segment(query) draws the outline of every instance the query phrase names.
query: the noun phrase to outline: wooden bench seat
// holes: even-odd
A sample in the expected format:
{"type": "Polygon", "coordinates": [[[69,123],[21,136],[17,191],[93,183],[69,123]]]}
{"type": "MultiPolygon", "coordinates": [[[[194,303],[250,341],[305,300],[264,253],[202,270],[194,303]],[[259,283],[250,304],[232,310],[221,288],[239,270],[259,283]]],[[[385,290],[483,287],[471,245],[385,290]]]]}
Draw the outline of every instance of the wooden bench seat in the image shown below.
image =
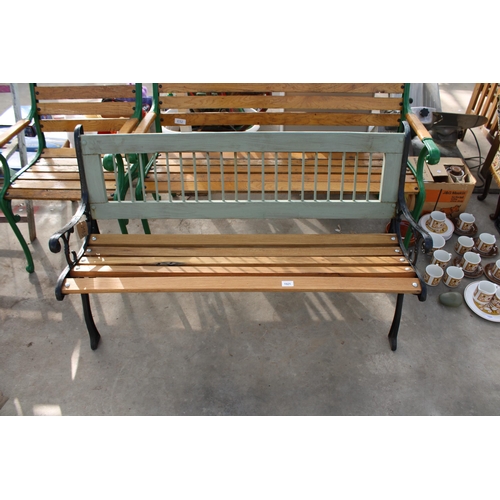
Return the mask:
{"type": "MultiPolygon", "coordinates": [[[[34,264],[30,251],[21,233],[17,227],[15,218],[10,207],[13,200],[50,200],[79,201],[81,196],[81,190],[74,146],[70,148],[69,139],[64,147],[56,148],[46,148],[52,133],[68,133],[70,138],[78,124],[84,124],[87,132],[104,133],[129,133],[135,130],[142,117],[142,88],[141,84],[131,85],[79,85],[73,84],[53,86],[47,85],[30,84],[31,110],[27,118],[18,122],[0,135],[0,147],[4,146],[31,125],[36,132],[38,143],[38,149],[33,159],[11,177],[5,161],[6,180],[0,194],[1,208],[22,246],[28,262],[27,271],[34,272],[34,264]]],[[[106,186],[109,197],[113,196],[117,188],[114,176],[108,176],[109,180],[106,186]]]]}
{"type": "Polygon", "coordinates": [[[347,291],[352,292],[383,291],[389,293],[399,293],[402,289],[407,293],[422,292],[414,271],[403,256],[394,234],[345,235],[341,234],[245,235],[128,235],[100,234],[90,241],[85,253],[71,270],[62,291],[66,294],[128,292],[259,291],[263,292],[282,291],[347,291]]]}
{"type": "Polygon", "coordinates": [[[403,121],[401,132],[358,132],[338,131],[266,132],[242,133],[238,132],[144,133],[108,135],[85,135],[82,127],[77,128],[75,138],[82,188],[82,204],[70,223],[51,237],[50,248],[54,253],[64,249],[67,264],[56,285],[56,297],[60,300],[71,293],[80,295],[92,349],[97,349],[101,336],[92,317],[89,295],[103,293],[205,292],[339,292],[392,293],[397,295],[394,319],[389,333],[390,347],[395,351],[404,295],[409,294],[425,300],[427,288],[415,265],[420,249],[430,250],[433,240],[414,220],[405,203],[405,178],[410,135],[409,125],[403,121]],[[357,228],[356,232],[329,234],[100,234],[99,222],[119,218],[156,220],[179,219],[302,219],[306,218],[351,220],[357,228]],[[124,199],[111,199],[107,196],[103,157],[133,154],[138,156],[144,178],[137,178],[137,189],[124,199]],[[417,241],[415,247],[407,248],[399,231],[402,216],[410,223],[417,241]],[[364,222],[380,221],[382,227],[391,222],[391,233],[365,231],[364,222]],[[72,251],[74,228],[84,227],[82,246],[72,251]],[[145,190],[150,182],[152,193],[145,190]],[[313,173],[306,172],[306,163],[313,173]]]}

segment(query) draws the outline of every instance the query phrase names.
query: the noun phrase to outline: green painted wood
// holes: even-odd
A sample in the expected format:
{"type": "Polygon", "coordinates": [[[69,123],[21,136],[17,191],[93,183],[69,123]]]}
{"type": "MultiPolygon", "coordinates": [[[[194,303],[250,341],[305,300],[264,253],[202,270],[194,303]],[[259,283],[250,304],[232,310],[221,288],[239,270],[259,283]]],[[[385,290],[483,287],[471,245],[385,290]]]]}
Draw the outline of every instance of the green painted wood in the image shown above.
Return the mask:
{"type": "MultiPolygon", "coordinates": [[[[93,218],[100,219],[217,218],[297,218],[388,219],[394,216],[398,192],[404,136],[398,133],[322,132],[304,132],[226,133],[203,132],[188,134],[165,134],[93,135],[83,136],[81,142],[90,201],[93,218]],[[146,197],[142,200],[122,201],[108,201],[104,183],[104,174],[100,159],[102,154],[153,153],[159,152],[220,152],[251,152],[262,155],[266,152],[295,153],[339,152],[346,153],[386,153],[379,200],[370,199],[365,191],[354,195],[341,192],[340,200],[334,199],[329,192],[326,200],[318,199],[316,186],[313,193],[313,200],[309,200],[303,186],[299,200],[288,199],[278,199],[277,188],[265,191],[264,181],[258,201],[250,199],[249,192],[226,192],[222,177],[220,193],[208,193],[208,200],[195,193],[191,198],[185,190],[182,176],[180,198],[173,197],[169,184],[167,195],[162,194],[162,201],[146,197]],[[222,201],[213,198],[217,194],[222,201]]],[[[221,162],[222,173],[234,174],[235,170],[232,161],[221,162]]],[[[182,158],[180,166],[182,172],[182,158]]]]}
{"type": "Polygon", "coordinates": [[[404,139],[403,134],[393,133],[378,133],[374,134],[361,132],[270,132],[239,133],[235,132],[202,132],[178,134],[131,134],[91,135],[83,136],[81,142],[84,153],[89,154],[112,153],[118,154],[168,152],[212,152],[217,151],[254,152],[372,152],[401,153],[404,139]]]}
{"type": "Polygon", "coordinates": [[[190,219],[228,219],[232,218],[251,219],[280,218],[352,219],[391,219],[395,213],[395,204],[372,201],[334,201],[326,202],[294,200],[272,201],[205,201],[192,202],[172,201],[155,201],[149,200],[144,202],[126,202],[91,203],[92,216],[96,219],[190,219]]]}

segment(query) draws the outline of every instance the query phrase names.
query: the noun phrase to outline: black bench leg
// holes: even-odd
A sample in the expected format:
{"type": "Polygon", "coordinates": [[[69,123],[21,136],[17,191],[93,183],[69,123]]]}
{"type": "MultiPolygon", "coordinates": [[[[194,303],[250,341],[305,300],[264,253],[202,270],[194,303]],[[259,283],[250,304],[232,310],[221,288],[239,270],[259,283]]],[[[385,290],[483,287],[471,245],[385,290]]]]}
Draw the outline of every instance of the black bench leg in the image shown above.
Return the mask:
{"type": "Polygon", "coordinates": [[[92,350],[96,350],[98,346],[101,337],[96,327],[94,322],[90,305],[89,294],[81,294],[85,322],[89,333],[90,339],[90,345],[92,350]]]}
{"type": "Polygon", "coordinates": [[[404,294],[398,294],[394,318],[391,327],[390,331],[388,336],[391,349],[394,352],[397,348],[397,337],[399,329],[402,311],[403,302],[404,294]]]}

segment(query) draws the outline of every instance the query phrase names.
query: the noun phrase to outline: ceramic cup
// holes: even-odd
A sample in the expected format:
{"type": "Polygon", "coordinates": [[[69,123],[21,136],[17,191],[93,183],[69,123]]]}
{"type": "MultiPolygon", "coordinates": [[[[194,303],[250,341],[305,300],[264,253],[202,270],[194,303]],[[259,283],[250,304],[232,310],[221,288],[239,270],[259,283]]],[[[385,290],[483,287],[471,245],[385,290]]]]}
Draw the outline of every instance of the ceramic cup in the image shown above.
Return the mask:
{"type": "Polygon", "coordinates": [[[426,268],[424,277],[424,281],[430,286],[437,286],[441,280],[443,276],[444,272],[442,268],[435,264],[429,264],[426,268]]]}
{"type": "Polygon", "coordinates": [[[459,265],[465,272],[472,273],[476,272],[481,261],[481,257],[477,253],[473,252],[465,252],[463,255],[459,265]]]}
{"type": "Polygon", "coordinates": [[[474,239],[467,236],[460,236],[457,241],[455,245],[455,250],[458,254],[462,255],[466,252],[471,251],[474,246],[474,239]]]}
{"type": "Polygon", "coordinates": [[[467,213],[463,213],[459,215],[457,222],[457,226],[460,230],[465,232],[471,230],[472,227],[475,221],[475,217],[471,214],[467,213]]]}
{"type": "Polygon", "coordinates": [[[490,309],[498,313],[500,312],[500,288],[497,288],[497,290],[495,294],[491,299],[489,305],[490,309]]]}
{"type": "Polygon", "coordinates": [[[445,229],[446,219],[446,214],[440,211],[432,211],[426,224],[429,229],[436,232],[442,231],[445,229]]]}
{"type": "Polygon", "coordinates": [[[438,265],[444,269],[448,264],[452,256],[451,254],[444,250],[440,249],[438,250],[433,251],[433,256],[430,264],[434,264],[438,265]]]}
{"type": "Polygon", "coordinates": [[[487,306],[489,306],[490,302],[495,294],[497,290],[497,286],[493,283],[489,281],[480,281],[473,295],[473,300],[475,304],[478,308],[482,309],[487,306]]]}
{"type": "Polygon", "coordinates": [[[486,253],[490,252],[495,244],[496,240],[495,236],[491,234],[487,233],[481,233],[478,238],[476,242],[477,248],[477,250],[481,252],[486,253]]]}
{"type": "Polygon", "coordinates": [[[432,241],[433,239],[433,244],[432,251],[438,250],[443,248],[445,246],[446,242],[446,241],[443,236],[436,234],[431,233],[432,241]]]}
{"type": "Polygon", "coordinates": [[[444,284],[448,287],[452,288],[457,287],[460,283],[464,276],[464,272],[460,267],[456,266],[450,266],[445,270],[444,280],[444,284]]]}
{"type": "Polygon", "coordinates": [[[500,259],[496,261],[491,271],[492,276],[495,278],[500,280],[500,259]]]}

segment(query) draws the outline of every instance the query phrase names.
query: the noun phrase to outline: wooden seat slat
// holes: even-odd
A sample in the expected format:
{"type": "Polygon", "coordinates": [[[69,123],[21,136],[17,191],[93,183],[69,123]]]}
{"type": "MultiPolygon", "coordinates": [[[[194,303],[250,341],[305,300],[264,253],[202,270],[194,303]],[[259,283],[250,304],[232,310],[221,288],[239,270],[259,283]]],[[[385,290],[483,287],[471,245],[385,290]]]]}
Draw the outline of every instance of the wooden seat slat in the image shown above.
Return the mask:
{"type": "MultiPolygon", "coordinates": [[[[227,266],[253,265],[260,266],[299,266],[303,267],[310,266],[351,266],[355,265],[370,266],[398,266],[405,265],[406,260],[398,256],[339,256],[335,257],[319,256],[314,257],[304,256],[290,256],[274,257],[266,256],[256,257],[202,256],[182,256],[174,255],[169,257],[168,262],[181,262],[183,266],[208,266],[212,265],[227,266]]],[[[165,256],[148,257],[138,256],[127,257],[102,255],[93,256],[88,254],[80,258],[79,265],[87,265],[132,266],[136,265],[147,266],[155,266],[165,262],[165,256]]]]}
{"type": "Polygon", "coordinates": [[[296,266],[284,267],[273,266],[265,267],[252,265],[240,266],[227,266],[221,265],[213,266],[170,266],[166,265],[160,266],[120,266],[102,265],[98,266],[86,265],[79,265],[71,270],[70,274],[72,278],[106,276],[112,277],[157,276],[165,275],[202,276],[209,274],[221,276],[239,275],[244,276],[250,275],[261,276],[269,275],[334,276],[379,276],[384,277],[397,276],[414,276],[413,270],[407,266],[382,266],[378,267],[370,266],[344,266],[332,267],[316,266],[300,267],[296,266]]]}
{"type": "Polygon", "coordinates": [[[31,200],[76,201],[81,200],[81,189],[75,190],[54,190],[49,188],[43,189],[38,188],[36,189],[10,189],[5,194],[5,199],[10,200],[15,200],[19,199],[24,200],[31,200]]]}
{"type": "Polygon", "coordinates": [[[366,247],[361,248],[357,247],[298,247],[294,248],[286,247],[226,247],[186,248],[176,247],[152,248],[123,246],[121,247],[92,247],[92,251],[97,255],[106,256],[125,256],[148,257],[161,256],[166,260],[172,260],[173,256],[179,257],[186,256],[212,257],[216,256],[229,257],[243,257],[310,256],[314,257],[319,256],[333,257],[346,256],[392,256],[396,254],[397,247],[366,247]]]}
{"type": "Polygon", "coordinates": [[[158,246],[167,247],[199,247],[204,248],[217,246],[222,247],[248,247],[252,248],[261,247],[303,247],[310,248],[314,246],[321,247],[362,247],[383,246],[398,247],[394,234],[364,233],[354,234],[151,234],[147,235],[141,234],[97,234],[93,236],[93,240],[88,244],[90,248],[94,247],[117,246],[124,245],[128,247],[142,247],[149,248],[158,246]]]}
{"type": "Polygon", "coordinates": [[[341,292],[392,293],[409,293],[414,294],[419,292],[420,286],[415,278],[397,277],[365,277],[302,277],[291,274],[273,277],[265,276],[260,277],[250,276],[217,277],[207,276],[202,278],[186,276],[180,277],[135,277],[113,278],[104,277],[75,279],[71,278],[66,278],[63,294],[102,293],[136,293],[159,292],[306,292],[341,292]],[[284,286],[282,281],[293,282],[293,286],[284,286]]]}

